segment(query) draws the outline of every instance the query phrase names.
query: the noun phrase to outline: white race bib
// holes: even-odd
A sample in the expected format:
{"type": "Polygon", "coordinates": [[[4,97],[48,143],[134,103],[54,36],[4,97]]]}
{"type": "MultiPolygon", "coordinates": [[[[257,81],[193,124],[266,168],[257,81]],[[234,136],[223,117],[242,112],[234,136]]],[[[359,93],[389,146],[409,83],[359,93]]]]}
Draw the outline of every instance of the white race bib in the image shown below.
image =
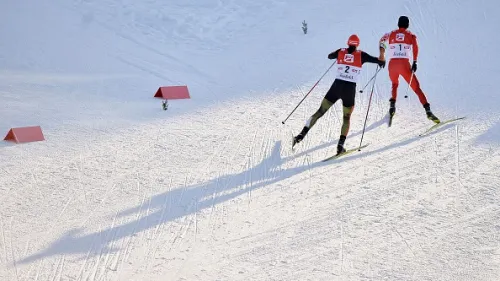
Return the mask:
{"type": "Polygon", "coordinates": [[[411,57],[411,52],[412,48],[411,45],[402,43],[391,43],[393,44],[389,44],[389,58],[403,58],[410,59],[411,57]]]}
{"type": "Polygon", "coordinates": [[[358,80],[361,73],[362,68],[354,66],[342,64],[338,64],[337,71],[336,79],[344,80],[345,81],[352,82],[356,83],[358,80]]]}

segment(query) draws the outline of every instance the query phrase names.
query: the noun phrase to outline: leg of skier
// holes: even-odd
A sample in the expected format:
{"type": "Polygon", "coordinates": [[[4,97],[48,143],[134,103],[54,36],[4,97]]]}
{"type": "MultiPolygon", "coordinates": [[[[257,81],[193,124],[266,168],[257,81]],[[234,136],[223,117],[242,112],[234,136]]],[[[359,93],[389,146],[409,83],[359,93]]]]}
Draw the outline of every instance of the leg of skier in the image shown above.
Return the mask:
{"type": "Polygon", "coordinates": [[[345,141],[349,131],[350,125],[350,120],[355,104],[355,98],[356,90],[355,85],[343,85],[341,97],[343,105],[343,121],[341,129],[341,132],[337,146],[337,155],[346,151],[344,147],[345,141]]]}
{"type": "Polygon", "coordinates": [[[391,60],[388,67],[389,75],[392,85],[390,102],[389,115],[392,117],[395,113],[396,110],[395,105],[397,98],[397,91],[399,84],[399,77],[401,74],[400,63],[396,60],[391,60]]]}
{"type": "Polygon", "coordinates": [[[345,141],[349,131],[350,125],[350,121],[351,115],[354,109],[354,105],[349,107],[343,106],[343,121],[341,129],[341,133],[337,146],[337,155],[346,151],[344,147],[345,141]]]}
{"type": "Polygon", "coordinates": [[[412,73],[411,67],[408,64],[408,67],[404,68],[403,71],[402,75],[406,81],[407,83],[411,83],[410,86],[414,92],[415,92],[418,97],[420,102],[424,108],[428,119],[434,122],[435,123],[440,123],[440,121],[432,112],[430,108],[430,105],[425,95],[420,86],[419,80],[414,72],[412,73]]]}
{"type": "Polygon", "coordinates": [[[304,138],[312,127],[316,123],[318,119],[322,117],[337,100],[340,99],[339,90],[339,86],[336,80],[332,84],[321,103],[320,107],[307,121],[301,132],[293,138],[292,148],[298,143],[300,143],[304,138]]]}
{"type": "Polygon", "coordinates": [[[301,142],[307,134],[317,121],[320,118],[327,112],[334,103],[325,98],[324,98],[321,103],[320,107],[307,121],[301,132],[296,136],[294,137],[292,147],[296,144],[301,142]]]}

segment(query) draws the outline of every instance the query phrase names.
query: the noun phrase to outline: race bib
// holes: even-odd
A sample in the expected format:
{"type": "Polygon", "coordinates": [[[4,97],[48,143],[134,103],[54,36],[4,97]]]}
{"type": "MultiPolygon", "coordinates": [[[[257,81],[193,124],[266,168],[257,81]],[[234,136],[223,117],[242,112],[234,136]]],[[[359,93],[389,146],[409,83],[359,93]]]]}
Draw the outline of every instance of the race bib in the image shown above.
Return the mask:
{"type": "Polygon", "coordinates": [[[356,83],[358,80],[361,73],[361,68],[359,67],[348,65],[343,64],[339,64],[337,68],[337,74],[336,79],[344,80],[345,81],[352,82],[356,83]]]}
{"type": "Polygon", "coordinates": [[[391,43],[393,44],[389,44],[389,57],[392,58],[405,58],[410,59],[411,55],[411,49],[412,51],[411,45],[402,43],[391,43]]]}

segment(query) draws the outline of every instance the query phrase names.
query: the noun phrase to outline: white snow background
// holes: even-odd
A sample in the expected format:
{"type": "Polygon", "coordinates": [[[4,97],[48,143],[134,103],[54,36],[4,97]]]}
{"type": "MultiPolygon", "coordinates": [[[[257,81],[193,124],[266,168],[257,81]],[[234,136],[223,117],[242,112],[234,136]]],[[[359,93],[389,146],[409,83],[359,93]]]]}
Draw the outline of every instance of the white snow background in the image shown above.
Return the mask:
{"type": "MultiPolygon", "coordinates": [[[[23,145],[0,142],[0,280],[16,281],[187,280],[500,280],[500,97],[498,93],[500,4],[492,0],[395,1],[356,1],[214,0],[210,1],[108,0],[2,0],[0,4],[0,133],[5,135],[11,127],[41,125],[47,140],[23,145]],[[410,16],[410,30],[417,34],[420,45],[418,76],[435,114],[443,120],[466,115],[467,119],[447,125],[424,137],[417,136],[431,126],[414,92],[404,99],[407,84],[401,79],[397,114],[390,129],[385,124],[391,87],[386,68],[377,77],[363,142],[370,145],[365,149],[335,161],[323,163],[324,158],[335,153],[341,122],[340,101],[320,120],[294,152],[290,149],[291,135],[299,133],[306,119],[315,112],[335,76],[330,71],[283,126],[282,122],[331,64],[326,55],[345,45],[349,34],[356,33],[361,39],[361,49],[378,56],[378,39],[395,27],[400,14],[410,16]],[[152,98],[159,86],[188,85],[192,99],[171,101],[168,111],[162,111],[160,100],[152,98]],[[309,24],[307,36],[301,30],[303,19],[309,24]]],[[[347,147],[356,147],[360,144],[371,88],[357,95],[347,147]]],[[[358,90],[372,77],[377,67],[366,63],[358,90]]]]}

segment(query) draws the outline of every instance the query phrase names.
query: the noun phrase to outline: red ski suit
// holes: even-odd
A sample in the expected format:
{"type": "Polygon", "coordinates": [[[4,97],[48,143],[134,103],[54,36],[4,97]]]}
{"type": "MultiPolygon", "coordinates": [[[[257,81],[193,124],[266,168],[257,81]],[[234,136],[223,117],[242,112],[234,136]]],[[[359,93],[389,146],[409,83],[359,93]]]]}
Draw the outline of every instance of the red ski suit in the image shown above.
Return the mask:
{"type": "Polygon", "coordinates": [[[418,54],[418,45],[416,37],[414,34],[404,28],[399,28],[384,35],[380,40],[380,45],[381,51],[389,50],[389,59],[388,68],[389,74],[392,84],[392,99],[397,100],[397,90],[399,83],[399,75],[403,76],[407,83],[411,83],[411,87],[418,97],[422,105],[427,104],[427,100],[425,95],[421,89],[419,82],[415,74],[413,72],[413,78],[410,62],[410,55],[413,55],[413,61],[417,62],[418,54]]]}

